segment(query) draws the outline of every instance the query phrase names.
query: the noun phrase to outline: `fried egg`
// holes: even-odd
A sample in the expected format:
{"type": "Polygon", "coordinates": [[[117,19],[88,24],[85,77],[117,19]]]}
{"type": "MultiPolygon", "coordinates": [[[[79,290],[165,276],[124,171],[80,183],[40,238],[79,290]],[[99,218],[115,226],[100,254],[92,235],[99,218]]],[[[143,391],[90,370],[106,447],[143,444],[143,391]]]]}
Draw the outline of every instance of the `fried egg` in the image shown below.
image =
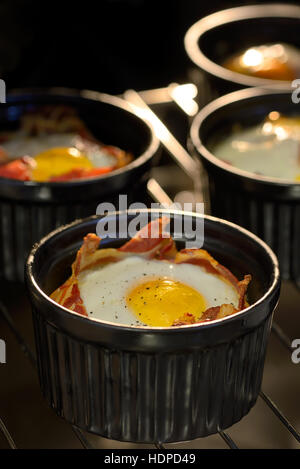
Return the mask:
{"type": "Polygon", "coordinates": [[[277,111],[272,111],[264,122],[259,125],[236,131],[212,147],[215,156],[232,165],[240,169],[256,174],[264,176],[290,180],[292,182],[300,182],[300,117],[282,117],[277,111]]]}
{"type": "Polygon", "coordinates": [[[89,317],[129,326],[135,326],[170,327],[177,320],[187,313],[193,314],[198,321],[201,317],[202,313],[208,308],[224,304],[230,304],[238,308],[239,296],[234,286],[219,275],[208,273],[203,267],[186,263],[179,264],[158,260],[146,260],[141,257],[133,255],[120,261],[84,271],[78,275],[78,283],[80,294],[89,317]]]}
{"type": "Polygon", "coordinates": [[[59,176],[77,168],[89,169],[115,166],[116,162],[115,156],[104,149],[106,148],[101,145],[83,138],[76,134],[68,133],[63,134],[39,135],[32,137],[24,136],[22,131],[15,133],[14,138],[2,143],[1,147],[9,158],[17,158],[26,155],[31,156],[35,162],[35,169],[33,170],[32,179],[38,182],[43,182],[48,180],[52,177],[59,176]]]}

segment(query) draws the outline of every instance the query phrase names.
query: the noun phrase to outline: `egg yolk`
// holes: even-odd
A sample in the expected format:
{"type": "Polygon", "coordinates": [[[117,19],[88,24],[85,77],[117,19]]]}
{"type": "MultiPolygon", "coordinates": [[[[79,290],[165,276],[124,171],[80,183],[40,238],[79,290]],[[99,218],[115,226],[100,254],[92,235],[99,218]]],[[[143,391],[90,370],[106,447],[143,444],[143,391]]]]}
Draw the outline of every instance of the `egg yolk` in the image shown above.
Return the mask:
{"type": "Polygon", "coordinates": [[[300,182],[300,174],[296,176],[296,181],[299,182],[300,182]]]}
{"type": "Polygon", "coordinates": [[[206,309],[206,303],[204,297],[197,291],[191,287],[180,282],[169,278],[159,278],[150,280],[138,285],[128,293],[126,300],[127,306],[137,317],[139,321],[149,326],[158,327],[169,327],[178,319],[186,313],[193,314],[197,320],[206,309]]]}
{"type": "Polygon", "coordinates": [[[44,182],[55,176],[59,176],[68,172],[76,168],[89,169],[93,168],[93,165],[87,157],[77,149],[73,147],[57,147],[42,152],[34,157],[36,165],[32,173],[32,180],[39,182],[44,182]]]}

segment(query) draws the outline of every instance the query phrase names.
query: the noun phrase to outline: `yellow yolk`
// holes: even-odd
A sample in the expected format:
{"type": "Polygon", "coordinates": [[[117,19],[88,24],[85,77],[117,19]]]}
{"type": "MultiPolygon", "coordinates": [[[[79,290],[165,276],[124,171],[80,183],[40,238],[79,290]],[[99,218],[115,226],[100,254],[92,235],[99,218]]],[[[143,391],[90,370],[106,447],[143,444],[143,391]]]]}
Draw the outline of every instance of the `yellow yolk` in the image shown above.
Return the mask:
{"type": "Polygon", "coordinates": [[[296,176],[296,181],[300,182],[300,174],[296,176]]]}
{"type": "Polygon", "coordinates": [[[33,180],[40,182],[44,182],[55,176],[59,176],[68,172],[76,168],[90,169],[94,166],[87,157],[74,147],[58,147],[56,148],[52,148],[36,155],[34,159],[36,164],[35,168],[33,169],[32,176],[33,180]]]}
{"type": "Polygon", "coordinates": [[[193,314],[197,320],[206,309],[206,303],[204,297],[197,291],[193,288],[178,281],[168,278],[159,278],[157,279],[148,281],[137,286],[129,292],[126,298],[127,307],[137,316],[138,320],[149,326],[158,327],[169,327],[178,319],[186,313],[193,314]]]}

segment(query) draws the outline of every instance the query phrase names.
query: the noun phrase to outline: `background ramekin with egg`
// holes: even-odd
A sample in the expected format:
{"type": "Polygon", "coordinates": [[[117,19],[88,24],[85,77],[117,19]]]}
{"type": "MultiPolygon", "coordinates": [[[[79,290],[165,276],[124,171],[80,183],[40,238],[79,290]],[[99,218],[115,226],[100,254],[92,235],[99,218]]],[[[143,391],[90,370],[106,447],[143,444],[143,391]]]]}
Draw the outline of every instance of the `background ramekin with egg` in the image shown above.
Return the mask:
{"type": "MultiPolygon", "coordinates": [[[[1,243],[0,254],[0,275],[7,280],[24,280],[24,263],[32,245],[53,229],[78,218],[95,214],[98,203],[107,202],[117,203],[119,193],[128,195],[129,203],[146,192],[146,184],[153,161],[159,150],[159,143],[150,125],[135,114],[126,102],[117,97],[89,91],[77,91],[55,88],[38,90],[27,89],[8,94],[6,103],[1,104],[0,114],[1,132],[19,131],[21,117],[25,114],[46,107],[67,106],[75,110],[93,136],[105,145],[115,146],[131,154],[133,159],[124,166],[95,177],[76,179],[52,181],[46,178],[52,170],[48,157],[57,157],[64,171],[70,170],[70,152],[66,153],[66,140],[59,136],[56,144],[53,132],[49,143],[44,136],[42,142],[36,142],[34,138],[17,141],[13,138],[4,148],[17,156],[19,152],[30,151],[32,144],[37,155],[38,166],[33,172],[34,180],[20,180],[7,177],[0,177],[0,239],[1,243]],[[52,146],[59,147],[60,153],[54,152],[52,146]]],[[[92,165],[83,154],[90,152],[84,148],[77,159],[84,161],[86,171],[90,171],[92,165]]],[[[98,153],[94,159],[97,163],[98,153]]]]}
{"type": "Polygon", "coordinates": [[[259,87],[268,88],[275,85],[283,89],[290,90],[292,81],[300,76],[299,70],[300,46],[299,32],[300,24],[300,9],[299,5],[275,3],[277,4],[266,4],[241,6],[219,11],[201,19],[190,27],[185,36],[184,41],[186,53],[197,68],[193,71],[193,79],[202,90],[201,99],[206,103],[220,95],[247,87],[259,87]]]}
{"type": "MultiPolygon", "coordinates": [[[[257,173],[236,167],[232,162],[217,156],[217,151],[221,142],[237,131],[242,132],[256,126],[260,126],[269,118],[267,125],[272,126],[276,124],[277,117],[285,116],[296,119],[296,130],[300,110],[299,105],[292,101],[291,91],[252,89],[248,88],[220,97],[203,108],[195,118],[191,126],[190,141],[196,154],[201,160],[203,167],[203,180],[207,189],[207,204],[210,204],[210,213],[238,224],[250,230],[266,242],[278,256],[282,278],[293,280],[299,284],[300,278],[300,166],[298,140],[293,137],[284,146],[284,126],[274,130],[282,132],[273,135],[279,144],[277,149],[271,145],[268,152],[262,152],[257,173]],[[295,165],[299,168],[298,174],[295,165]],[[264,169],[263,162],[267,165],[264,169]]],[[[237,152],[228,146],[228,160],[237,152]]],[[[256,137],[256,144],[263,136],[269,146],[268,135],[256,137]]],[[[254,155],[241,152],[250,161],[254,155]]],[[[240,140],[248,140],[244,133],[240,140]]]]}
{"type": "MultiPolygon", "coordinates": [[[[71,265],[86,233],[94,233],[101,217],[91,217],[58,229],[41,240],[30,253],[26,269],[26,283],[32,304],[37,356],[41,389],[49,404],[57,414],[80,428],[112,439],[147,443],[189,440],[225,429],[242,418],[255,403],[260,389],[266,350],[273,312],[279,298],[280,280],[277,259],[269,247],[254,235],[231,223],[207,216],[186,213],[193,231],[200,217],[204,222],[204,248],[240,278],[247,272],[253,277],[248,291],[249,307],[229,317],[200,324],[166,327],[156,327],[119,324],[115,318],[111,321],[85,317],[69,310],[53,301],[49,295],[69,277],[71,265]]],[[[112,238],[103,238],[100,248],[119,247],[125,242],[112,234],[112,238]]],[[[108,215],[116,218],[118,222],[129,224],[136,215],[124,212],[108,215]]],[[[163,212],[171,219],[171,236],[177,219],[183,216],[183,212],[163,212]]],[[[184,235],[175,241],[181,249],[187,239],[184,235]]]]}

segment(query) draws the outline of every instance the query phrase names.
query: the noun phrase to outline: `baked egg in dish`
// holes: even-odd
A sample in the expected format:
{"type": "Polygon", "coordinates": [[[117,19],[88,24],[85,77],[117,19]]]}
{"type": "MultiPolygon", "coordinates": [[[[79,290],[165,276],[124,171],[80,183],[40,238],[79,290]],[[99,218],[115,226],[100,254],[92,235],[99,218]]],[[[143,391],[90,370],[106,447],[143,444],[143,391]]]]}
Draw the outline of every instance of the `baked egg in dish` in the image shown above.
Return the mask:
{"type": "Polygon", "coordinates": [[[254,174],[280,179],[288,180],[291,182],[300,182],[300,116],[285,116],[276,111],[271,111],[262,123],[248,128],[241,128],[237,124],[232,132],[213,146],[213,152],[216,157],[231,165],[254,174]]]}
{"type": "Polygon", "coordinates": [[[141,229],[136,236],[119,248],[101,248],[101,239],[93,233],[87,234],[72,266],[72,276],[50,295],[53,300],[68,309],[89,318],[130,326],[170,327],[204,322],[222,318],[234,314],[248,306],[246,294],[251,275],[247,275],[240,281],[228,270],[203,249],[183,249],[178,251],[174,240],[165,234],[164,229],[169,222],[168,217],[161,217],[141,229]],[[159,233],[157,237],[150,238],[153,232],[159,233]]]}
{"type": "Polygon", "coordinates": [[[288,44],[280,43],[275,43],[271,44],[265,44],[251,47],[232,56],[223,63],[224,67],[234,72],[259,78],[286,81],[291,81],[295,79],[299,76],[300,68],[300,50],[296,47],[288,44]]]}
{"type": "Polygon", "coordinates": [[[105,174],[128,164],[132,159],[132,155],[117,147],[101,143],[94,137],[77,114],[75,109],[65,106],[46,106],[35,112],[24,114],[21,119],[20,127],[17,131],[4,132],[0,133],[0,177],[29,181],[44,182],[55,182],[94,177],[105,174]]]}

